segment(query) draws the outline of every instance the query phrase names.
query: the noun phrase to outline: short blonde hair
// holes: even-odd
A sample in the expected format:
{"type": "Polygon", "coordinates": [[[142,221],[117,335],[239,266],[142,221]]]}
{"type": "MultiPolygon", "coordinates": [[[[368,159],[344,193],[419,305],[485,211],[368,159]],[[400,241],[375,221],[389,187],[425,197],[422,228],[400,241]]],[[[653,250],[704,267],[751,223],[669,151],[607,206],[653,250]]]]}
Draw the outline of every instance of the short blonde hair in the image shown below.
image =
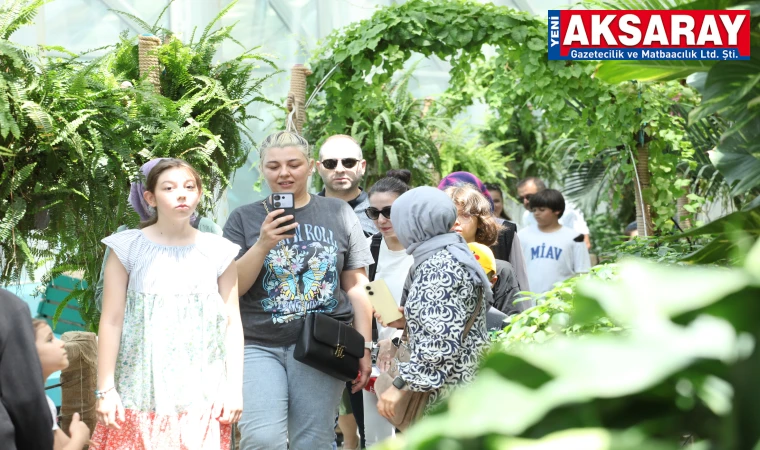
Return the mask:
{"type": "Polygon", "coordinates": [[[307,161],[311,160],[309,152],[309,145],[307,140],[298,134],[288,131],[281,131],[268,135],[262,142],[259,147],[260,161],[260,165],[264,165],[263,164],[267,151],[274,148],[296,147],[303,154],[307,161]]]}

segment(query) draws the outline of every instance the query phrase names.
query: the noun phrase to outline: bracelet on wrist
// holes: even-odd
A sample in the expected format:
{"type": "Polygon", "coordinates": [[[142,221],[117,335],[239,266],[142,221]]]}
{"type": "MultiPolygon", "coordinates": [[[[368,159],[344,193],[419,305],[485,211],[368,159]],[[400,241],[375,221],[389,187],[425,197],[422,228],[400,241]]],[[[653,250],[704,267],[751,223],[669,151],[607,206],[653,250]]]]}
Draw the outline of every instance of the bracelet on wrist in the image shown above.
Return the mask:
{"type": "Polygon", "coordinates": [[[94,391],[96,399],[104,399],[106,394],[111,391],[115,389],[115,386],[113,386],[109,388],[104,390],[96,390],[94,391]]]}

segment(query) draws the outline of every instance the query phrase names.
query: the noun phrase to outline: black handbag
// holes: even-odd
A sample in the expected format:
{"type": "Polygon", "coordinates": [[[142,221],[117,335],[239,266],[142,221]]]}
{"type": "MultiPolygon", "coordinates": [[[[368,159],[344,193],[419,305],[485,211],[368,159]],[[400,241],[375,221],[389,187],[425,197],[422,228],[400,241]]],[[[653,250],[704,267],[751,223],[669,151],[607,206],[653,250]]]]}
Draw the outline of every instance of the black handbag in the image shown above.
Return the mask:
{"type": "Polygon", "coordinates": [[[311,313],[306,316],[304,324],[295,347],[293,357],[298,361],[343,381],[350,381],[356,379],[359,374],[359,361],[364,355],[364,338],[357,330],[346,324],[323,314],[317,313],[311,313]]]}

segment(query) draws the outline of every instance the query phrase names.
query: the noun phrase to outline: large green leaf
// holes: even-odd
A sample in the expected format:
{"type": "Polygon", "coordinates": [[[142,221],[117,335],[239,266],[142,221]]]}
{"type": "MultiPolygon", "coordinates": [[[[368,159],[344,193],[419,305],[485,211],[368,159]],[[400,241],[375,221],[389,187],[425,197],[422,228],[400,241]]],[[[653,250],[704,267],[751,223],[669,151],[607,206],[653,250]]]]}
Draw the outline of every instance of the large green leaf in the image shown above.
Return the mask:
{"type": "MultiPolygon", "coordinates": [[[[446,415],[434,415],[421,422],[405,435],[412,449],[433,439],[443,437],[463,439],[492,434],[515,436],[521,435],[555,409],[599,399],[606,399],[631,396],[660,384],[674,374],[701,360],[731,360],[736,351],[737,336],[730,324],[720,319],[704,316],[685,327],[678,327],[668,321],[655,321],[652,325],[626,335],[588,336],[584,339],[556,338],[542,344],[513,348],[509,351],[554,378],[534,390],[512,380],[510,374],[499,374],[487,367],[471,385],[455,392],[450,399],[446,415]],[[510,406],[505,409],[505,405],[496,399],[503,399],[510,406]]],[[[651,317],[663,318],[655,310],[651,317]]],[[[681,299],[688,300],[686,294],[681,299]]],[[[615,292],[622,293],[622,288],[615,292]]]]}
{"type": "Polygon", "coordinates": [[[760,237],[760,202],[752,208],[733,213],[715,220],[704,226],[692,229],[682,234],[674,235],[673,238],[694,237],[708,235],[715,235],[712,241],[697,251],[685,256],[682,260],[703,264],[722,262],[740,255],[760,237]]]}
{"type": "MultiPolygon", "coordinates": [[[[551,433],[539,439],[529,439],[509,437],[494,437],[486,439],[479,448],[483,450],[556,450],[572,449],[595,450],[679,450],[683,448],[679,443],[653,440],[638,430],[614,431],[602,428],[575,428],[551,433]]],[[[398,435],[393,439],[389,439],[373,447],[374,450],[401,450],[409,448],[406,443],[403,435],[398,435]]],[[[450,448],[455,449],[476,447],[463,445],[453,446],[450,441],[430,443],[427,448],[450,448]]],[[[706,450],[710,447],[705,443],[698,443],[690,446],[688,450],[706,450]]]]}
{"type": "Polygon", "coordinates": [[[740,112],[745,112],[749,102],[760,95],[760,48],[751,48],[751,59],[747,61],[722,61],[714,65],[706,77],[702,103],[690,113],[690,121],[695,121],[715,113],[723,113],[730,119],[734,119],[740,112]]]}
{"type": "Polygon", "coordinates": [[[663,267],[657,264],[640,261],[626,261],[620,264],[620,275],[615,282],[603,282],[596,280],[590,280],[585,283],[579,283],[577,290],[580,295],[575,299],[576,311],[575,320],[580,321],[591,320],[590,314],[603,313],[615,322],[634,327],[655,327],[658,321],[662,323],[667,322],[669,318],[716,302],[728,295],[744,288],[750,282],[744,272],[702,267],[663,267]],[[598,304],[602,309],[594,308],[593,303],[598,304]]]}
{"type": "MultiPolygon", "coordinates": [[[[717,146],[709,154],[711,162],[724,178],[727,185],[731,187],[731,195],[743,194],[760,185],[760,145],[757,140],[760,135],[760,109],[755,107],[760,101],[760,49],[755,49],[751,59],[747,61],[724,61],[717,64],[705,75],[690,77],[690,83],[702,93],[703,97],[701,104],[689,112],[689,123],[693,125],[708,119],[713,120],[730,121],[731,126],[724,131],[717,146]]],[[[715,249],[705,249],[710,252],[715,249]]]]}
{"type": "MultiPolygon", "coordinates": [[[[709,153],[710,160],[732,188],[732,195],[740,195],[760,185],[760,158],[755,155],[760,155],[760,143],[755,139],[749,141],[745,140],[743,136],[735,134],[724,139],[714,150],[709,153]]],[[[760,123],[760,117],[757,122],[760,123]]]]}
{"type": "MultiPolygon", "coordinates": [[[[564,420],[552,412],[606,399],[631,399],[662,384],[699,361],[712,360],[730,363],[736,359],[740,340],[730,323],[722,319],[705,315],[692,318],[685,326],[676,326],[669,318],[713,306],[757,281],[745,271],[708,268],[669,267],[636,261],[628,261],[621,265],[618,282],[581,281],[578,286],[587,302],[596,302],[600,311],[612,317],[623,318],[631,326],[625,334],[588,336],[581,339],[559,337],[537,345],[512,346],[506,349],[508,357],[495,353],[488,357],[479,376],[472,385],[453,394],[445,414],[430,416],[405,434],[410,448],[432,448],[422,445],[443,438],[462,440],[491,435],[521,436],[543,421],[554,421],[554,427],[575,421],[565,413],[564,420]],[[531,374],[541,381],[532,384],[525,381],[531,374]],[[508,401],[507,409],[496,398],[508,401]]],[[[603,423],[612,418],[595,416],[588,410],[591,416],[579,419],[586,424],[603,423]]],[[[640,417],[653,417],[652,412],[639,412],[640,417]]],[[[628,409],[619,404],[619,415],[628,409]]],[[[653,393],[650,400],[661,394],[653,393]]]]}
{"type": "Polygon", "coordinates": [[[596,77],[611,84],[634,80],[642,82],[651,81],[665,81],[685,78],[695,72],[707,72],[717,62],[713,61],[685,60],[637,60],[635,61],[604,61],[597,67],[596,77]]]}

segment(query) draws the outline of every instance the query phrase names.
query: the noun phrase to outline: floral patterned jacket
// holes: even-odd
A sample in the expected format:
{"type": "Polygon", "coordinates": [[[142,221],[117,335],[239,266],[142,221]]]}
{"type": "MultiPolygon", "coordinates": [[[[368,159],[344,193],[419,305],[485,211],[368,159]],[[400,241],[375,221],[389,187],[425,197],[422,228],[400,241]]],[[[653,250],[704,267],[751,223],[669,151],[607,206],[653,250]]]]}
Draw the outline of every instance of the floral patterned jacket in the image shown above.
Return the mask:
{"type": "Polygon", "coordinates": [[[479,298],[479,288],[464,267],[446,250],[441,250],[418,266],[411,275],[411,282],[404,306],[409,335],[410,362],[399,363],[399,373],[412,391],[432,391],[428,406],[446,397],[454,386],[473,380],[480,358],[488,347],[489,341],[486,325],[486,315],[487,305],[482,305],[477,318],[468,334],[463,336],[466,324],[475,311],[479,298]]]}

